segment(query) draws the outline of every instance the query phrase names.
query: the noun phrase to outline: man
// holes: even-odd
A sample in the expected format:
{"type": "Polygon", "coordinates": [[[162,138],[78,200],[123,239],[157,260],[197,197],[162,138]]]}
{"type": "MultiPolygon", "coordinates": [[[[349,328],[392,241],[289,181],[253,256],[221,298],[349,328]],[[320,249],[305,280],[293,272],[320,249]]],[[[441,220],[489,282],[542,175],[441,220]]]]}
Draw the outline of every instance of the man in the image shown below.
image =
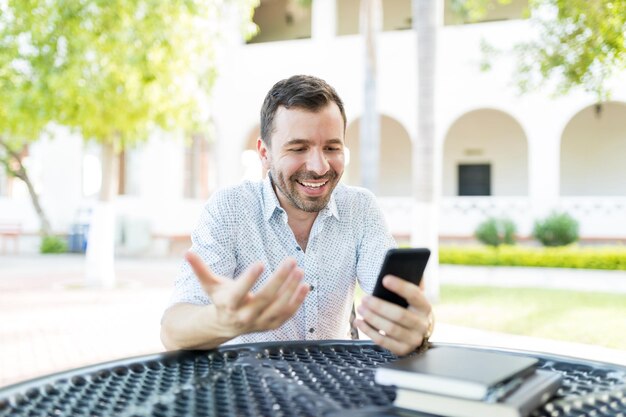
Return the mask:
{"type": "MultiPolygon", "coordinates": [[[[161,338],[167,349],[209,349],[224,343],[243,343],[284,340],[307,340],[348,338],[349,321],[357,278],[364,291],[371,293],[386,251],[396,245],[385,225],[374,196],[366,190],[339,184],[344,168],[346,118],[343,103],[333,88],[322,80],[309,76],[293,76],[274,85],[265,98],[261,112],[261,136],[257,142],[258,153],[268,176],[263,182],[247,182],[215,193],[208,202],[192,235],[192,245],[176,283],[171,305],[162,316],[161,338]]],[[[433,326],[431,307],[419,287],[391,275],[384,279],[385,287],[407,299],[410,308],[405,309],[371,296],[365,296],[358,310],[363,319],[355,319],[355,325],[375,342],[399,355],[407,354],[424,342],[433,326]]]]}

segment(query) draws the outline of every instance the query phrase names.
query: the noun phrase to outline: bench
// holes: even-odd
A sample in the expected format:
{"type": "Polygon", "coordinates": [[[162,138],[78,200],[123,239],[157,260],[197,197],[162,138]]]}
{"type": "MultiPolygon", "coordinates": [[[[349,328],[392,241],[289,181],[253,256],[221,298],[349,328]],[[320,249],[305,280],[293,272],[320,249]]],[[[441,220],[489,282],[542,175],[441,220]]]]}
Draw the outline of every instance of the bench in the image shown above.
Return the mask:
{"type": "Polygon", "coordinates": [[[189,234],[171,234],[157,233],[152,235],[152,240],[165,240],[166,244],[166,249],[167,255],[182,255],[190,248],[191,244],[191,238],[189,234]]]}
{"type": "Polygon", "coordinates": [[[19,250],[19,238],[22,233],[21,223],[12,221],[0,221],[0,237],[2,237],[2,254],[7,254],[7,243],[8,239],[13,241],[13,253],[17,254],[19,250]]]}

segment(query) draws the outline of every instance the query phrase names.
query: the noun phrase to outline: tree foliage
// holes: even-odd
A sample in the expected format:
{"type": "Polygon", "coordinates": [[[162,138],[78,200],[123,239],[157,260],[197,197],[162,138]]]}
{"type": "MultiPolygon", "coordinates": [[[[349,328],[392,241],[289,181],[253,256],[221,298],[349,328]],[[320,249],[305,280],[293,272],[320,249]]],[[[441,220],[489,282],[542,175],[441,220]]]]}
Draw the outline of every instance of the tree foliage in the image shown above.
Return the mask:
{"type": "Polygon", "coordinates": [[[512,0],[449,0],[451,9],[454,13],[465,21],[477,21],[484,17],[489,11],[500,5],[510,4],[512,0]]]}
{"type": "MultiPolygon", "coordinates": [[[[551,85],[557,95],[564,94],[578,87],[594,94],[599,102],[610,99],[610,82],[613,75],[626,69],[626,0],[529,0],[531,25],[538,31],[531,40],[515,45],[513,51],[518,62],[515,78],[521,91],[525,92],[542,87],[547,84],[551,85]]],[[[460,9],[477,19],[485,13],[485,5],[494,2],[487,0],[456,0],[460,9]]],[[[489,55],[497,55],[498,51],[485,44],[484,51],[489,55]]]]}
{"type": "Polygon", "coordinates": [[[27,184],[34,206],[41,219],[43,234],[49,233],[50,227],[22,160],[26,144],[38,140],[46,127],[53,123],[73,128],[85,138],[119,150],[147,138],[156,126],[166,130],[196,129],[206,123],[206,102],[216,75],[215,45],[220,41],[225,22],[230,25],[233,18],[240,18],[240,28],[248,37],[256,28],[252,21],[253,8],[258,4],[256,0],[0,0],[0,135],[0,162],[9,174],[21,179],[27,184]]]}
{"type": "Polygon", "coordinates": [[[1,46],[0,61],[3,72],[0,76],[0,92],[7,88],[13,91],[11,108],[0,106],[2,131],[33,139],[38,137],[37,131],[49,120],[78,129],[84,138],[106,143],[114,141],[117,148],[145,139],[152,128],[175,129],[202,122],[201,110],[216,74],[214,51],[222,30],[223,12],[238,6],[249,23],[254,0],[211,1],[203,0],[181,0],[171,1],[147,0],[3,0],[0,24],[1,46]],[[23,118],[31,119],[39,122],[23,133],[23,118]]]}

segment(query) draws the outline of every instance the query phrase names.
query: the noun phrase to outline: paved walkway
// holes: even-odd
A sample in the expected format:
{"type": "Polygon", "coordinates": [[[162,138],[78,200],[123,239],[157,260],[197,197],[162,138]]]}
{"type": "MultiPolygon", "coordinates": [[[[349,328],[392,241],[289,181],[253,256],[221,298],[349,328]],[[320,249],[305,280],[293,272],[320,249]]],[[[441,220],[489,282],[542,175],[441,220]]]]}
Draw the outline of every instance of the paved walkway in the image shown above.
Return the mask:
{"type": "MultiPolygon", "coordinates": [[[[40,256],[0,257],[0,387],[34,377],[99,362],[163,351],[159,338],[159,319],[167,303],[173,278],[179,266],[179,259],[118,259],[116,263],[118,286],[110,290],[86,289],[82,284],[84,258],[80,256],[40,256]]],[[[478,345],[485,345],[550,352],[626,364],[625,353],[596,347],[481,331],[439,323],[432,340],[478,345]]],[[[472,275],[472,281],[489,274],[478,270],[455,267],[442,267],[442,283],[462,278],[464,282],[472,275]]],[[[524,283],[538,271],[525,271],[524,283]]],[[[593,277],[594,288],[605,285],[599,285],[600,275],[593,277]]],[[[545,280],[539,277],[539,283],[545,286],[545,280]]],[[[570,279],[562,276],[564,285],[570,279]]]]}
{"type": "Polygon", "coordinates": [[[548,268],[496,267],[440,265],[440,282],[447,284],[481,285],[508,287],[535,287],[592,291],[626,293],[626,271],[611,271],[595,270],[548,268]]]}
{"type": "Polygon", "coordinates": [[[118,285],[115,289],[107,290],[85,288],[82,284],[84,257],[66,255],[46,257],[24,257],[14,258],[0,257],[0,386],[67,369],[110,360],[163,351],[159,338],[159,319],[167,303],[173,278],[178,267],[179,260],[118,260],[116,266],[118,285]]]}

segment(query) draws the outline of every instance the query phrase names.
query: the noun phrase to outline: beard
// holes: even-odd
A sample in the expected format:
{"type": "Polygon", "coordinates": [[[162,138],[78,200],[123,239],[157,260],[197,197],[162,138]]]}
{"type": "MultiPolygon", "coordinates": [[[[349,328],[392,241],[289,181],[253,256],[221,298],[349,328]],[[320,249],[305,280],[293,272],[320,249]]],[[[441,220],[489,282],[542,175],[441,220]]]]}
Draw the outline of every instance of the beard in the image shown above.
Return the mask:
{"type": "Polygon", "coordinates": [[[305,212],[318,212],[326,207],[335,188],[338,183],[341,175],[331,168],[325,175],[321,176],[314,173],[305,171],[299,171],[287,178],[272,166],[269,170],[273,184],[278,190],[294,207],[305,212]],[[323,180],[327,180],[326,186],[327,190],[325,194],[318,196],[311,196],[303,195],[298,189],[300,182],[309,180],[318,181],[323,180]]]}

